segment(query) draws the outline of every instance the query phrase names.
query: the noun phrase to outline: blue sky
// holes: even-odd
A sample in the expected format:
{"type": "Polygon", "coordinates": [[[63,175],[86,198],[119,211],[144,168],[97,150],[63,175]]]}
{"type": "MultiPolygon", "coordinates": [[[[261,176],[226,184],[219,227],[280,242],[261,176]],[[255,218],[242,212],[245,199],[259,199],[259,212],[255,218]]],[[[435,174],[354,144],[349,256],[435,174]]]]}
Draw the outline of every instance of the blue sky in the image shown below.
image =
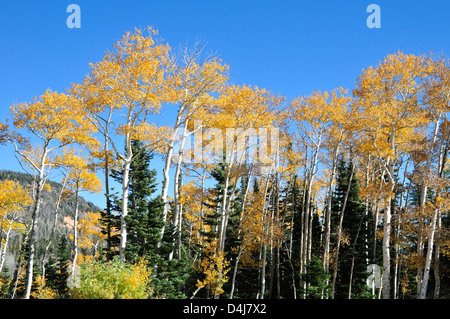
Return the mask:
{"type": "MultiPolygon", "coordinates": [[[[4,121],[9,115],[9,108],[12,104],[31,100],[35,96],[39,96],[48,88],[63,92],[71,83],[80,81],[89,71],[88,63],[100,61],[104,52],[126,32],[138,27],[154,26],[172,47],[197,40],[207,42],[207,49],[217,53],[230,68],[232,80],[235,84],[257,85],[289,98],[310,93],[315,90],[331,90],[340,86],[351,90],[362,69],[375,64],[388,54],[401,50],[406,53],[421,54],[432,52],[449,56],[450,46],[450,0],[383,1],[379,0],[314,1],[218,0],[184,1],[164,0],[107,0],[77,0],[65,1],[61,0],[19,1],[3,1],[0,10],[0,27],[2,38],[0,46],[0,121],[4,121]],[[71,2],[81,7],[81,29],[71,29],[66,26],[67,13],[66,8],[71,2]],[[367,14],[366,9],[371,2],[381,7],[381,29],[369,29],[366,24],[367,14]]],[[[9,147],[1,146],[0,169],[21,170],[9,147]]],[[[104,206],[102,196],[84,196],[98,205],[104,206]]]]}

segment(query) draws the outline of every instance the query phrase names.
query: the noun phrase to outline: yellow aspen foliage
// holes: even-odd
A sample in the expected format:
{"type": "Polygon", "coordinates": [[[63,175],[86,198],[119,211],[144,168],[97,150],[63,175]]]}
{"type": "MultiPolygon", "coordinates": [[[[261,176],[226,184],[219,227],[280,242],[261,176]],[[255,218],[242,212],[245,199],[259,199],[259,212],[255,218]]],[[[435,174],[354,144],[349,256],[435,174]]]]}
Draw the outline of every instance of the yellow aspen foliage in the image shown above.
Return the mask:
{"type": "MultiPolygon", "coordinates": [[[[101,217],[100,213],[88,212],[82,214],[83,217],[78,221],[77,225],[78,235],[78,246],[85,251],[93,250],[92,255],[87,255],[80,253],[77,257],[77,264],[90,260],[91,258],[95,258],[99,257],[99,251],[101,248],[101,244],[106,237],[106,235],[101,232],[101,217]]],[[[69,239],[73,241],[74,239],[73,234],[69,234],[69,239]]]]}
{"type": "Polygon", "coordinates": [[[38,275],[34,281],[34,285],[37,287],[36,290],[31,293],[31,296],[35,299],[55,299],[58,297],[58,293],[56,290],[46,286],[46,279],[44,278],[40,275],[38,275]]]}
{"type": "Polygon", "coordinates": [[[202,288],[206,286],[211,292],[215,296],[222,294],[224,291],[223,286],[230,278],[226,275],[230,270],[230,262],[226,259],[225,254],[222,250],[218,249],[218,241],[219,240],[215,239],[211,241],[206,243],[203,248],[203,251],[205,255],[201,261],[196,264],[196,269],[202,272],[205,276],[202,281],[198,280],[196,285],[198,288],[202,288]]]}
{"type": "Polygon", "coordinates": [[[425,116],[423,100],[424,90],[424,84],[433,72],[433,65],[430,60],[422,56],[407,55],[400,52],[389,55],[383,59],[376,68],[370,67],[363,71],[357,82],[357,87],[353,92],[356,97],[355,101],[352,105],[355,115],[360,114],[355,122],[363,133],[361,146],[364,152],[368,152],[386,158],[395,158],[398,154],[409,150],[410,144],[417,134],[415,130],[428,123],[425,116]]]}
{"type": "Polygon", "coordinates": [[[92,139],[90,135],[95,130],[93,126],[89,124],[84,117],[83,111],[78,102],[74,97],[70,95],[48,90],[38,98],[35,97],[31,103],[21,103],[11,107],[11,111],[13,118],[13,123],[17,129],[26,129],[38,138],[45,143],[58,140],[60,144],[66,145],[75,142],[84,143],[92,139]]]}
{"type": "Polygon", "coordinates": [[[150,287],[151,279],[151,271],[147,264],[147,262],[143,257],[138,263],[131,265],[116,258],[111,261],[104,262],[94,259],[84,262],[80,266],[81,273],[80,276],[80,286],[71,290],[72,297],[75,299],[147,299],[152,291],[150,287]]]}
{"type": "Polygon", "coordinates": [[[7,216],[10,213],[24,210],[24,208],[32,203],[32,199],[27,190],[26,190],[19,184],[13,181],[9,180],[5,180],[0,182],[0,218],[7,216]]]}
{"type": "Polygon", "coordinates": [[[77,155],[73,149],[71,150],[63,149],[63,153],[62,156],[58,155],[55,160],[57,166],[65,168],[68,172],[68,176],[67,185],[69,189],[76,191],[76,189],[99,193],[103,189],[100,181],[95,173],[95,165],[88,162],[88,158],[85,156],[81,156],[77,155]]]}

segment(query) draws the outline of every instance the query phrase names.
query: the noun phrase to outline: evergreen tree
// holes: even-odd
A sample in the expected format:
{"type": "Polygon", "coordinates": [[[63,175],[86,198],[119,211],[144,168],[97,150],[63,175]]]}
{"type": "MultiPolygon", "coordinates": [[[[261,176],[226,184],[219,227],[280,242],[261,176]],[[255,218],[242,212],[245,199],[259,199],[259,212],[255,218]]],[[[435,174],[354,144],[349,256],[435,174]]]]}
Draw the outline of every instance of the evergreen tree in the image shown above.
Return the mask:
{"type": "Polygon", "coordinates": [[[299,180],[297,175],[293,175],[282,191],[281,205],[284,211],[284,217],[286,224],[290,226],[285,231],[286,243],[282,246],[281,257],[282,261],[280,266],[280,270],[282,274],[281,287],[281,298],[293,298],[295,292],[298,298],[299,295],[298,285],[300,277],[299,275],[300,245],[300,235],[302,227],[302,219],[301,217],[303,204],[303,194],[299,180]]]}
{"type": "Polygon", "coordinates": [[[53,256],[49,258],[48,266],[46,272],[46,285],[51,288],[57,291],[60,298],[67,297],[69,291],[68,286],[68,281],[69,275],[68,271],[69,263],[69,254],[67,242],[67,238],[64,236],[60,236],[57,242],[57,246],[56,257],[53,256]]]}
{"type": "MultiPolygon", "coordinates": [[[[132,263],[138,262],[141,258],[146,258],[152,268],[152,278],[151,285],[153,289],[153,297],[162,298],[183,298],[182,288],[190,270],[188,266],[190,261],[188,257],[177,260],[168,260],[168,256],[172,248],[175,232],[172,224],[167,224],[162,243],[158,245],[160,232],[164,225],[162,218],[164,207],[164,203],[161,196],[151,197],[157,190],[156,177],[157,173],[155,169],[150,169],[150,162],[154,156],[144,147],[143,142],[132,140],[132,154],[138,154],[130,167],[129,198],[128,214],[126,218],[127,226],[127,244],[125,252],[126,260],[132,263]]],[[[104,220],[113,225],[117,225],[121,209],[121,199],[113,194],[112,209],[116,214],[104,220]]],[[[111,175],[118,183],[122,183],[122,171],[113,169],[111,175]]],[[[118,245],[120,238],[112,237],[113,241],[112,246],[118,245]]]]}
{"type": "Polygon", "coordinates": [[[120,242],[120,238],[118,233],[118,229],[120,229],[120,217],[117,212],[117,208],[118,200],[114,195],[109,195],[115,199],[111,201],[111,213],[106,210],[100,211],[101,219],[100,221],[101,225],[101,230],[102,234],[106,235],[106,246],[102,252],[106,257],[106,261],[111,261],[115,255],[118,255],[119,248],[120,242]]]}
{"type": "MultiPolygon", "coordinates": [[[[160,231],[163,225],[159,220],[158,214],[160,206],[157,198],[151,198],[151,196],[156,190],[156,177],[157,173],[155,169],[150,169],[150,162],[153,156],[143,145],[139,140],[132,140],[132,150],[133,154],[139,154],[131,164],[130,169],[129,196],[129,201],[128,214],[126,218],[127,226],[127,246],[125,252],[125,256],[127,260],[133,263],[137,261],[140,257],[147,256],[152,253],[156,249],[154,240],[152,240],[160,231]]],[[[112,210],[116,213],[111,216],[105,216],[104,220],[104,224],[114,226],[118,226],[122,200],[115,195],[112,195],[112,210]]],[[[122,183],[122,171],[118,170],[112,170],[111,174],[112,178],[120,184],[122,183]]],[[[115,247],[121,240],[116,236],[112,236],[111,247],[115,247]]]]}
{"type": "Polygon", "coordinates": [[[330,282],[329,284],[330,275],[325,272],[323,268],[321,259],[313,254],[311,260],[307,263],[305,272],[300,276],[304,281],[308,283],[306,290],[306,299],[320,299],[328,295],[331,287],[330,282]]]}
{"type": "MultiPolygon", "coordinates": [[[[221,205],[223,198],[223,194],[225,186],[226,172],[227,165],[224,159],[222,162],[218,163],[216,167],[211,171],[211,177],[215,180],[214,193],[214,197],[208,199],[208,201],[203,203],[205,207],[210,208],[212,214],[205,215],[205,224],[211,226],[211,231],[202,234],[210,239],[217,237],[216,230],[220,224],[221,220],[221,205]]],[[[234,185],[230,183],[228,187],[226,196],[229,197],[231,195],[231,191],[234,185]]]]}
{"type": "MultiPolygon", "coordinates": [[[[359,183],[355,173],[353,175],[345,208],[342,229],[344,239],[340,246],[338,270],[335,292],[335,298],[348,298],[351,283],[351,298],[359,298],[368,296],[368,292],[366,284],[367,272],[367,264],[368,252],[366,246],[371,247],[369,243],[372,239],[370,232],[372,228],[371,218],[365,215],[365,209],[359,196],[359,183]]],[[[332,199],[332,227],[336,230],[347,190],[352,169],[352,163],[346,163],[341,157],[337,166],[336,185],[332,199]]]]}

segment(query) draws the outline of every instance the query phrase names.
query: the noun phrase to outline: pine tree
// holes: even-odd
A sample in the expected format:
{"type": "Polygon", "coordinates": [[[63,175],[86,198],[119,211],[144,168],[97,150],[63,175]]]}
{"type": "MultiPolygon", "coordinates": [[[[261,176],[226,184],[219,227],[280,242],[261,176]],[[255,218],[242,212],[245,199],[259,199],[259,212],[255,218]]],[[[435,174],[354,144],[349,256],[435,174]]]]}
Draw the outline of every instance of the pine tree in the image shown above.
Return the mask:
{"type": "MultiPolygon", "coordinates": [[[[132,152],[138,156],[130,163],[130,178],[128,204],[128,213],[126,217],[127,231],[127,243],[125,251],[125,257],[128,262],[133,263],[137,262],[142,258],[146,258],[152,268],[152,279],[153,297],[160,298],[180,298],[185,297],[181,290],[187,278],[189,271],[188,265],[191,260],[184,258],[169,261],[167,257],[171,251],[174,240],[174,230],[171,224],[165,225],[162,219],[165,204],[161,196],[151,197],[156,191],[156,170],[150,168],[150,162],[154,156],[147,150],[139,140],[132,140],[132,152]],[[160,243],[160,234],[164,224],[166,228],[163,239],[160,243]]],[[[111,224],[120,222],[117,217],[121,213],[122,200],[113,194],[112,209],[116,214],[108,217],[111,224]]],[[[117,182],[122,183],[122,174],[120,170],[112,170],[111,175],[117,182]]],[[[120,239],[113,237],[115,246],[119,244],[120,239]]]]}
{"type": "MultiPolygon", "coordinates": [[[[359,195],[359,186],[357,177],[353,173],[347,200],[345,207],[342,227],[343,237],[340,248],[339,255],[338,273],[335,292],[335,298],[359,298],[368,296],[368,292],[366,284],[367,272],[367,262],[368,254],[366,246],[371,239],[370,232],[371,227],[367,225],[372,220],[365,214],[365,210],[359,195]],[[351,282],[351,292],[349,297],[350,287],[351,282]]],[[[352,163],[346,163],[344,159],[340,158],[337,169],[337,183],[332,200],[332,226],[336,229],[351,175],[352,163]]]]}
{"type": "Polygon", "coordinates": [[[128,231],[127,246],[125,253],[126,259],[130,261],[137,261],[141,256],[145,256],[149,249],[148,244],[148,236],[160,230],[159,225],[149,225],[149,218],[154,216],[149,216],[149,209],[151,202],[150,196],[156,191],[156,169],[149,169],[150,161],[154,156],[144,149],[142,143],[137,140],[132,140],[132,149],[134,155],[140,152],[136,159],[131,163],[130,172],[129,214],[126,218],[128,231]]]}
{"type": "MultiPolygon", "coordinates": [[[[146,256],[156,249],[155,242],[151,240],[152,236],[160,231],[162,227],[162,223],[158,221],[158,200],[150,197],[156,190],[156,177],[157,173],[155,169],[150,169],[150,162],[153,156],[148,150],[146,150],[141,142],[137,140],[132,140],[132,150],[133,154],[138,154],[136,158],[130,163],[130,175],[128,205],[128,215],[126,216],[127,232],[127,246],[125,252],[125,259],[133,263],[137,261],[140,257],[146,256]]],[[[104,218],[104,224],[110,226],[118,226],[119,220],[118,216],[121,213],[122,201],[117,195],[112,195],[112,210],[116,213],[104,218]]],[[[112,170],[111,177],[119,183],[122,183],[122,172],[119,170],[112,170]]],[[[110,246],[115,247],[121,241],[115,236],[111,236],[111,241],[110,246]]]]}
{"type": "Polygon", "coordinates": [[[112,193],[111,197],[116,199],[111,201],[111,211],[106,210],[100,211],[101,217],[101,230],[102,234],[106,235],[106,246],[102,252],[106,257],[106,261],[111,261],[114,256],[118,255],[119,248],[120,242],[120,237],[117,232],[118,229],[120,229],[120,217],[117,212],[113,208],[117,209],[117,201],[118,199],[114,197],[112,193]]]}
{"type": "Polygon", "coordinates": [[[288,181],[286,186],[283,191],[284,195],[282,199],[282,206],[284,207],[286,224],[290,226],[286,231],[286,245],[284,245],[283,256],[285,261],[282,266],[283,273],[287,273],[284,277],[286,283],[281,283],[288,288],[281,290],[285,298],[295,298],[299,296],[299,265],[301,245],[300,235],[302,227],[302,208],[304,204],[303,201],[303,193],[298,177],[295,173],[288,181]]]}
{"type": "Polygon", "coordinates": [[[51,288],[57,291],[60,298],[64,298],[68,296],[69,289],[68,288],[68,282],[69,274],[68,270],[69,266],[69,254],[67,242],[67,238],[64,236],[60,236],[57,242],[56,256],[52,256],[49,258],[48,265],[46,272],[46,285],[51,288]]]}
{"type": "Polygon", "coordinates": [[[329,283],[329,279],[330,275],[325,272],[323,268],[321,259],[315,255],[313,255],[310,261],[307,263],[305,271],[301,276],[304,281],[308,283],[305,293],[307,299],[320,299],[328,295],[331,286],[329,283]]]}

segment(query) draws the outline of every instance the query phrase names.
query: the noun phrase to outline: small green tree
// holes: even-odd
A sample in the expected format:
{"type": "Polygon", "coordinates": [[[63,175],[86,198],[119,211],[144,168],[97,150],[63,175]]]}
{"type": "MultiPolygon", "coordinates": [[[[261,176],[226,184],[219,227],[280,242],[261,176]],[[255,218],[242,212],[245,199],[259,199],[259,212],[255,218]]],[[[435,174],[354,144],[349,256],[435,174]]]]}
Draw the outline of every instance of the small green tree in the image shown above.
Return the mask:
{"type": "Polygon", "coordinates": [[[68,270],[69,262],[69,254],[67,246],[67,239],[65,236],[61,236],[58,240],[57,245],[57,257],[50,257],[48,264],[48,267],[46,271],[46,286],[53,289],[57,291],[60,298],[64,298],[68,296],[69,289],[68,288],[68,280],[69,274],[68,270]]]}
{"type": "Polygon", "coordinates": [[[365,210],[363,203],[359,196],[359,181],[355,174],[351,175],[352,167],[352,163],[347,162],[342,158],[340,158],[337,166],[336,187],[332,199],[332,228],[337,230],[340,214],[345,201],[345,197],[349,183],[350,175],[352,178],[344,212],[342,227],[343,239],[339,251],[337,278],[335,292],[335,298],[366,298],[368,292],[366,283],[366,279],[368,275],[367,271],[368,247],[372,247],[372,238],[371,233],[373,226],[373,222],[371,217],[365,210]]]}
{"type": "Polygon", "coordinates": [[[323,268],[322,262],[319,257],[313,255],[310,261],[307,263],[305,273],[301,274],[301,279],[307,283],[306,293],[306,297],[310,299],[319,299],[328,295],[332,286],[329,283],[330,275],[325,272],[323,268]]]}

